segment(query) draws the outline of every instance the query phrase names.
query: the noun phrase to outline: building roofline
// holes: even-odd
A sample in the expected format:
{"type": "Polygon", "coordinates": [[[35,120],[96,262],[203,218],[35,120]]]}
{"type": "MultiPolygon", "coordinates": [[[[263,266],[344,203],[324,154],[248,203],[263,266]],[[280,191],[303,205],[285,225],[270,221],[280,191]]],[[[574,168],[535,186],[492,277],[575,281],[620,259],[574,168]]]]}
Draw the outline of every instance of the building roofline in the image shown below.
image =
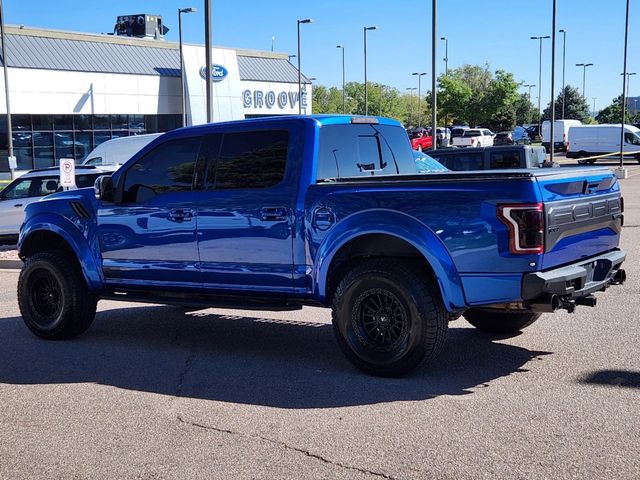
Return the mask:
{"type": "MultiPolygon", "coordinates": [[[[7,35],[20,35],[68,40],[96,42],[113,44],[176,50],[179,48],[179,43],[160,40],[120,36],[98,33],[75,32],[26,26],[22,25],[5,25],[7,35]]],[[[235,50],[237,55],[251,57],[282,59],[288,59],[288,53],[264,51],[260,50],[226,47],[214,45],[215,48],[235,50]]],[[[185,43],[185,45],[189,45],[204,46],[200,44],[185,43]]]]}

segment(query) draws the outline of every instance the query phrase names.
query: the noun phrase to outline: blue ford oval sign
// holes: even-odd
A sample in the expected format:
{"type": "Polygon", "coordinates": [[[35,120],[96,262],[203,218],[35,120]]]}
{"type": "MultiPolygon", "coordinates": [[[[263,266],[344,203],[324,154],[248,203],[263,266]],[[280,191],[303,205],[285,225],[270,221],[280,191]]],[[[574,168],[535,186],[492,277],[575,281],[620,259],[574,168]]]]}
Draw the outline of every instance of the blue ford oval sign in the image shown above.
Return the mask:
{"type": "MultiPolygon", "coordinates": [[[[211,76],[213,82],[219,82],[223,80],[228,74],[228,70],[223,66],[215,64],[211,64],[211,76]]],[[[206,79],[206,67],[202,66],[200,70],[200,76],[204,79],[206,79]]]]}

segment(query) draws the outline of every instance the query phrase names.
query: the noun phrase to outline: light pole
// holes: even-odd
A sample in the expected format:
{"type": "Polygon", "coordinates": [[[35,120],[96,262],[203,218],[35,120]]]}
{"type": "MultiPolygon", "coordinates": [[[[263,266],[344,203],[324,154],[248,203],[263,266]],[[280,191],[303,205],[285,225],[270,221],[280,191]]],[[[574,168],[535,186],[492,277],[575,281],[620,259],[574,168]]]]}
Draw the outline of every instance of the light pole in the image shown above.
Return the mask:
{"type": "Polygon", "coordinates": [[[582,91],[582,95],[586,100],[585,91],[586,71],[586,68],[595,65],[592,63],[577,63],[576,66],[581,67],[583,67],[583,80],[582,91]]]}
{"type": "Polygon", "coordinates": [[[346,112],[346,103],[345,80],[345,49],[344,45],[338,45],[335,47],[341,49],[342,57],[342,113],[345,114],[346,112]]]}
{"type": "Polygon", "coordinates": [[[8,77],[8,66],[5,43],[4,19],[3,2],[0,0],[0,35],[2,39],[1,51],[3,64],[4,78],[6,104],[7,134],[8,159],[11,175],[11,179],[13,180],[15,176],[15,169],[12,163],[15,160],[14,155],[12,133],[12,122],[10,110],[10,99],[8,77]]]}
{"type": "Polygon", "coordinates": [[[206,88],[206,111],[207,123],[211,123],[213,120],[213,110],[212,87],[212,37],[212,24],[211,20],[212,10],[212,4],[211,0],[205,0],[204,4],[205,28],[205,72],[206,78],[205,82],[206,88]]]}
{"type": "Polygon", "coordinates": [[[625,130],[626,102],[625,93],[627,78],[627,61],[628,41],[629,19],[630,0],[626,0],[625,32],[623,63],[623,72],[622,101],[621,132],[620,130],[620,147],[619,170],[616,176],[624,178],[628,175],[624,167],[624,134],[625,130]]]}
{"type": "Polygon", "coordinates": [[[566,57],[566,30],[560,28],[559,32],[563,34],[563,56],[562,79],[562,119],[566,118],[565,117],[565,105],[566,101],[565,96],[565,79],[566,57]]]}
{"type": "MultiPolygon", "coordinates": [[[[437,131],[437,92],[436,77],[437,79],[436,71],[437,43],[437,0],[432,0],[432,33],[431,42],[432,50],[431,55],[432,65],[431,69],[432,73],[431,104],[432,102],[432,139],[434,139],[437,131]]],[[[432,150],[437,150],[437,142],[432,140],[432,150]]]]}
{"type": "Polygon", "coordinates": [[[542,114],[541,107],[541,98],[542,76],[542,40],[551,38],[548,36],[531,36],[530,39],[535,40],[539,40],[539,72],[538,95],[538,125],[541,126],[541,118],[542,114]]]}
{"type": "Polygon", "coordinates": [[[301,76],[301,47],[300,24],[309,24],[314,21],[311,19],[304,19],[302,20],[297,20],[297,53],[298,75],[298,106],[299,114],[303,113],[302,112],[302,99],[301,76]]]}
{"type": "Polygon", "coordinates": [[[413,92],[417,89],[414,87],[407,87],[406,90],[409,91],[410,99],[410,115],[409,122],[411,125],[413,118],[413,103],[414,105],[413,98],[413,92]]]}
{"type": "Polygon", "coordinates": [[[550,111],[551,115],[550,122],[550,149],[549,162],[553,165],[554,161],[555,139],[554,133],[555,121],[555,76],[556,32],[557,4],[557,0],[552,0],[552,22],[551,55],[551,81],[550,96],[551,94],[550,111]]]}
{"type": "Polygon", "coordinates": [[[445,75],[448,75],[448,40],[446,37],[442,37],[439,39],[445,42],[445,56],[443,59],[445,63],[445,75]]]}
{"type": "Polygon", "coordinates": [[[418,99],[417,103],[418,115],[418,127],[421,127],[421,77],[428,74],[425,72],[415,72],[411,74],[418,77],[418,99]]]}
{"type": "Polygon", "coordinates": [[[368,94],[367,71],[367,32],[371,30],[376,30],[378,26],[370,26],[368,27],[363,27],[364,39],[364,93],[365,111],[365,115],[368,115],[368,94]]]}
{"type": "Polygon", "coordinates": [[[593,107],[592,112],[594,117],[595,117],[596,105],[596,101],[597,97],[592,97],[593,103],[593,107]]]}
{"type": "Polygon", "coordinates": [[[178,9],[179,31],[179,46],[180,68],[180,91],[181,95],[182,115],[182,125],[183,127],[187,125],[186,110],[185,89],[184,84],[184,64],[183,51],[182,28],[182,13],[193,13],[198,12],[196,8],[189,7],[187,8],[178,9]]]}
{"type": "Polygon", "coordinates": [[[531,103],[531,88],[536,87],[536,85],[534,84],[525,84],[527,85],[522,85],[526,88],[528,88],[528,97],[529,103],[528,107],[529,111],[529,123],[531,120],[531,111],[530,107],[531,103]]]}
{"type": "MultiPolygon", "coordinates": [[[[627,76],[626,95],[627,99],[629,97],[629,93],[630,77],[637,74],[636,72],[631,72],[626,74],[627,76]]],[[[623,73],[620,74],[623,75],[623,73]]]]}

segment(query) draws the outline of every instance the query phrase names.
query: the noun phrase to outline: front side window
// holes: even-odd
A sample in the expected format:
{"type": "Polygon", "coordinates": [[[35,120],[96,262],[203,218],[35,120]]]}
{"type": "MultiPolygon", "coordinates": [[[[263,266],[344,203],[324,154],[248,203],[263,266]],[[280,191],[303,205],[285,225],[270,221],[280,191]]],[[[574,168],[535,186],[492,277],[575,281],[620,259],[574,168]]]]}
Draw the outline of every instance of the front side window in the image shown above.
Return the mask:
{"type": "Polygon", "coordinates": [[[285,130],[263,130],[261,131],[249,131],[224,134],[219,153],[215,162],[215,170],[208,175],[209,181],[209,188],[222,189],[261,189],[273,187],[283,180],[286,167],[289,143],[289,133],[285,130]]]}
{"type": "Polygon", "coordinates": [[[637,134],[630,132],[625,132],[625,143],[627,143],[633,145],[640,145],[640,137],[637,136],[637,134]]]}
{"type": "Polygon", "coordinates": [[[191,190],[196,161],[199,152],[201,137],[193,137],[173,140],[161,144],[135,163],[126,173],[123,192],[123,203],[143,203],[159,195],[174,192],[187,191],[191,190]]]}
{"type": "Polygon", "coordinates": [[[59,186],[57,177],[34,177],[36,178],[23,179],[17,182],[14,187],[8,187],[3,194],[4,199],[7,200],[19,199],[33,197],[39,197],[48,195],[57,191],[59,186]]]}

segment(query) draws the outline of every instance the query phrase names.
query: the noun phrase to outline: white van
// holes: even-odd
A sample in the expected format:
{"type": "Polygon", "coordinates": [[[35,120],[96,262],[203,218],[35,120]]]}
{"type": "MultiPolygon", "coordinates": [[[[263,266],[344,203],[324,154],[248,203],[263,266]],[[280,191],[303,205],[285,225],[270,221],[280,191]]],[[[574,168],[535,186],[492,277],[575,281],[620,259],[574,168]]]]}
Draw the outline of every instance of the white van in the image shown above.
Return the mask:
{"type": "MultiPolygon", "coordinates": [[[[582,125],[581,121],[577,120],[556,120],[554,123],[554,150],[566,151],[568,142],[568,132],[570,127],[582,125]]],[[[541,134],[542,140],[542,146],[546,148],[549,152],[550,144],[550,120],[543,121],[541,134]]]]}
{"type": "Polygon", "coordinates": [[[133,136],[115,138],[102,143],[90,152],[82,163],[82,165],[100,166],[105,165],[119,165],[123,164],[144,147],[164,133],[149,134],[133,136]]]}
{"type": "MultiPolygon", "coordinates": [[[[581,158],[606,154],[612,154],[620,151],[621,124],[602,124],[600,125],[584,125],[571,127],[569,134],[569,144],[567,154],[567,158],[577,158],[579,163],[595,163],[596,160],[585,161],[581,158]]],[[[640,129],[630,125],[624,125],[624,152],[636,152],[635,158],[640,164],[640,129]]]]}

